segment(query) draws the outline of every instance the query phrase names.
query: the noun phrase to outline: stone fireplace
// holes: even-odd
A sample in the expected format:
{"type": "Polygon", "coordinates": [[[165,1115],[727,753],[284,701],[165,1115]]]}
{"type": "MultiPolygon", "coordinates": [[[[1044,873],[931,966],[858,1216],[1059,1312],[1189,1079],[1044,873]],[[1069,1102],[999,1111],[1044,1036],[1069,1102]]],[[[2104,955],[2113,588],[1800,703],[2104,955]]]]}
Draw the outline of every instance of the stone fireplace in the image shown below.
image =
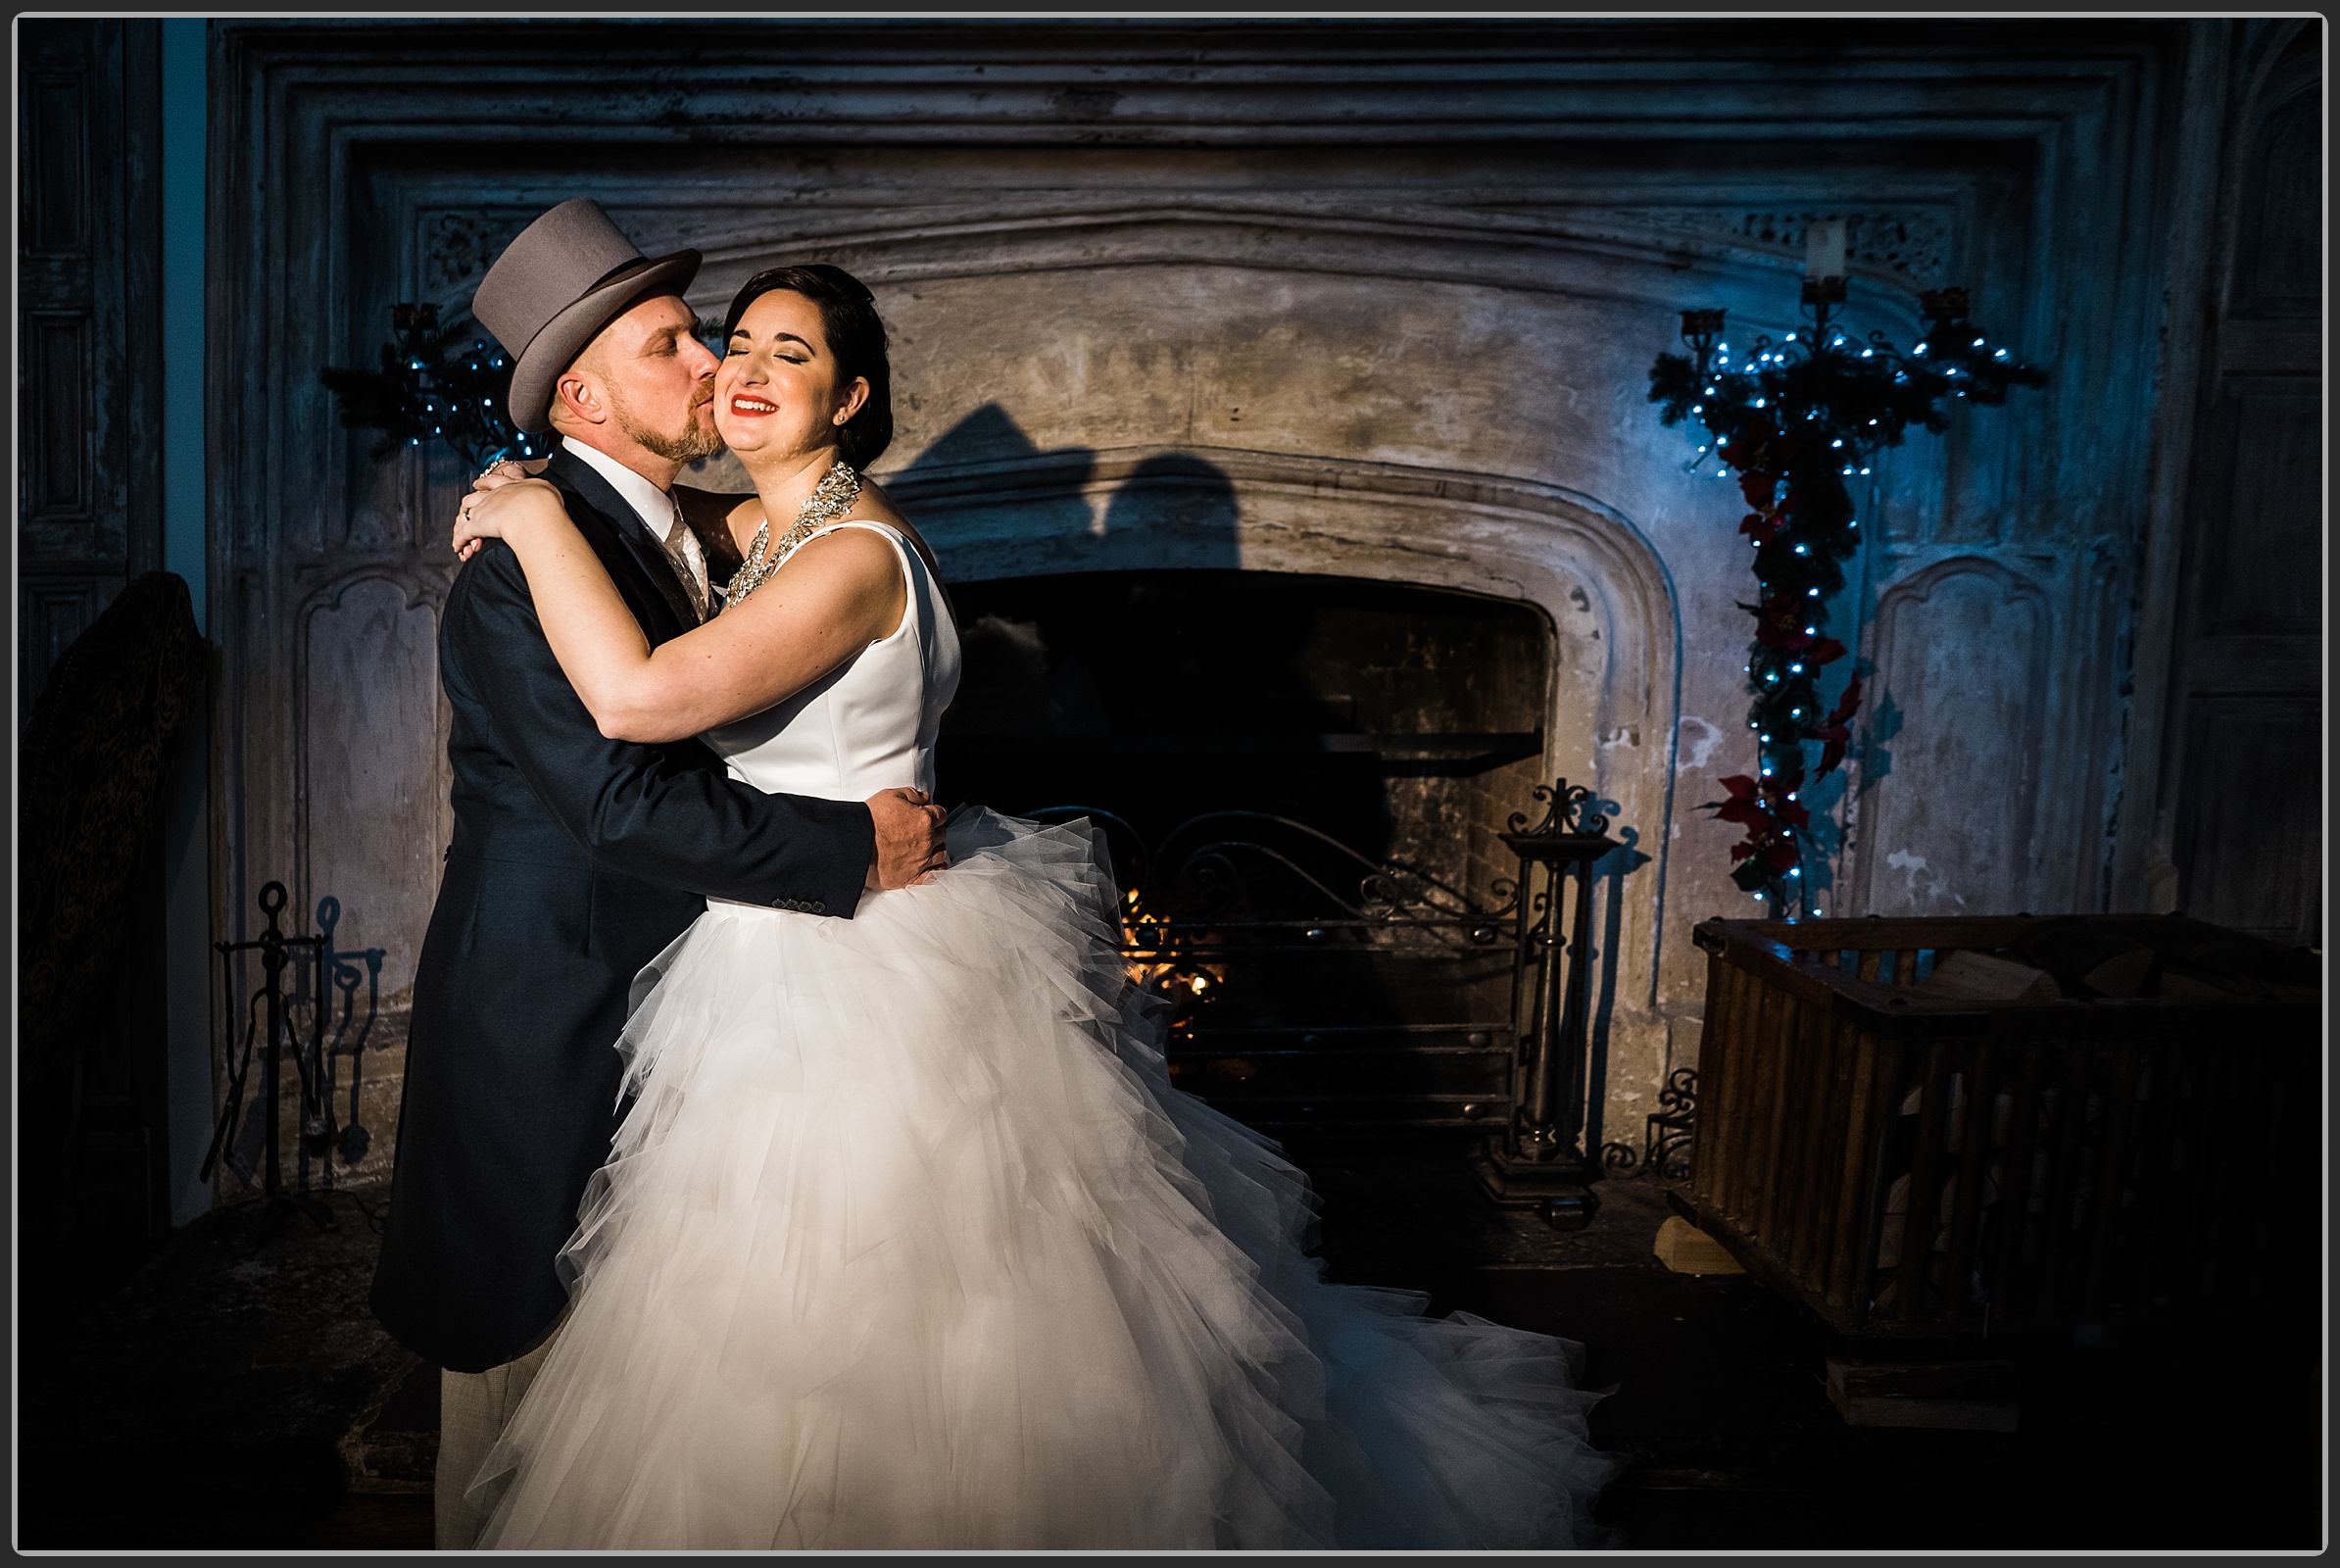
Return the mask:
{"type": "Polygon", "coordinates": [[[374,1169],[394,1144],[400,1010],[449,832],[434,640],[461,465],[440,452],[370,463],[367,433],[342,431],[311,367],[369,362],[401,300],[460,312],[496,248],[546,205],[591,192],[644,244],[705,251],[691,304],[716,317],[743,278],[778,258],[838,262],[870,283],[892,333],[899,436],[876,475],[927,536],[990,654],[1078,661],[1097,686],[1101,606],[1129,628],[1117,707],[1066,713],[1047,755],[1011,744],[1013,698],[971,684],[943,764],[1006,809],[1048,804],[1048,766],[1074,795],[1134,778],[1186,789],[1322,800],[1386,853],[1423,856],[1470,889],[1510,868],[1489,836],[1537,780],[1588,785],[1627,849],[1598,914],[1608,1136],[1633,1142],[1670,1070],[1695,1064],[1704,971],[1689,926],[1748,906],[1727,876],[1732,830],[1696,809],[1741,769],[1746,572],[1735,505],[1644,401],[1651,357],[1678,347],[1680,309],[1725,306],[1733,335],[1792,331],[1806,222],[1852,220],[1853,324],[1910,340],[1919,289],[1964,282],[1981,318],[2056,370],[2047,391],[1893,454],[1859,500],[1871,553],[1831,612],[1871,670],[1873,727],[1850,766],[1851,829],[1825,868],[1833,914],[2097,907],[2117,858],[2129,631],[2144,537],[2170,510],[2147,480],[2161,269],[2175,226],[2153,192],[2170,149],[2168,37],[2145,24],[2009,30],[1972,24],[226,24],[215,27],[213,254],[214,615],[226,649],[218,726],[219,930],[241,934],[263,881],[340,900],[345,944],[383,949],[384,1058],[366,1077],[374,1169]],[[1307,674],[1243,685],[1237,669],[1297,654],[1307,674]],[[630,39],[623,84],[609,74],[612,29],[630,39]]]}
{"type": "MultiPolygon", "coordinates": [[[[966,671],[939,743],[940,795],[1055,819],[1085,813],[1103,827],[1121,886],[1135,973],[1176,1004],[1168,1047],[1173,1077],[1276,1136],[1489,1130],[1508,1103],[1510,921],[1495,914],[1518,864],[1496,835],[1538,783],[1550,692],[1551,624],[1535,607],[1474,594],[1344,577],[1228,568],[1076,572],[956,585],[966,671]],[[1470,929],[1439,925],[1442,941],[1397,941],[1417,912],[1479,917],[1470,929]],[[1164,957],[1160,921],[1214,942],[1212,957],[1164,957]]],[[[1197,463],[1187,470],[1200,484],[1216,473],[1197,463]]]]}
{"type": "MultiPolygon", "coordinates": [[[[1057,805],[1114,808],[1150,847],[1202,810],[1267,810],[1330,834],[1369,862],[1403,861],[1488,909],[1519,865],[1495,836],[1540,783],[1562,776],[1594,784],[1631,846],[1662,785],[1672,714],[1651,707],[1671,691],[1674,611],[1661,567],[1614,510],[1565,490],[1314,454],[1301,458],[1203,445],[1096,453],[1040,452],[999,409],[987,406],[900,471],[889,487],[961,579],[952,594],[975,644],[959,714],[942,740],[943,784],[1011,810],[1057,805]]],[[[1324,1120],[1358,1128],[1482,1127],[1502,1063],[1488,1054],[1469,1081],[1431,1074],[1419,1096],[1313,1077],[1289,1098],[1248,1105],[1255,1121],[1287,1138],[1324,1120]]],[[[1275,1009],[1284,1024],[1338,1019],[1341,989],[1392,983],[1421,1026],[1451,1025],[1457,1043],[1507,1011],[1508,947],[1420,983],[1363,965],[1310,979],[1306,962],[1263,961],[1318,996],[1275,1009]]],[[[1656,858],[1634,847],[1609,889],[1617,931],[1600,956],[1616,995],[1632,996],[1644,930],[1634,906],[1656,858]]],[[[1620,1066],[1616,1053],[1660,1050],[1650,1038],[1613,1029],[1611,1074],[1633,1084],[1657,1061],[1620,1066]]]]}
{"type": "Polygon", "coordinates": [[[1086,573],[958,584],[951,593],[961,622],[966,670],[939,741],[940,793],[1021,812],[1070,801],[1106,808],[1150,845],[1197,812],[1232,809],[1272,811],[1320,828],[1370,860],[1396,857],[1458,888],[1482,879],[1504,802],[1526,802],[1541,760],[1551,633],[1532,608],[1475,596],[1341,577],[1233,570],[1086,573]]]}

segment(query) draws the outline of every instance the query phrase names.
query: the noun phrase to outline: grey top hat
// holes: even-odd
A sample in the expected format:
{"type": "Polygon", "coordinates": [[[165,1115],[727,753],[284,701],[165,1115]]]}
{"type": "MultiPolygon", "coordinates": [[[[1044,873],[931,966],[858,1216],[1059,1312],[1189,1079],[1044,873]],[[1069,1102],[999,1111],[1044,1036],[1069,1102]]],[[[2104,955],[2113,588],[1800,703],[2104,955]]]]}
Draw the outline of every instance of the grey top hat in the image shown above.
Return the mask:
{"type": "Polygon", "coordinates": [[[535,220],[509,244],[486,272],[472,299],[472,313],[514,359],[507,406],[516,427],[527,431],[546,428],[553,391],[560,375],[607,324],[643,298],[685,289],[701,265],[701,253],[689,248],[654,259],[644,257],[592,198],[579,197],[558,204],[535,220]]]}

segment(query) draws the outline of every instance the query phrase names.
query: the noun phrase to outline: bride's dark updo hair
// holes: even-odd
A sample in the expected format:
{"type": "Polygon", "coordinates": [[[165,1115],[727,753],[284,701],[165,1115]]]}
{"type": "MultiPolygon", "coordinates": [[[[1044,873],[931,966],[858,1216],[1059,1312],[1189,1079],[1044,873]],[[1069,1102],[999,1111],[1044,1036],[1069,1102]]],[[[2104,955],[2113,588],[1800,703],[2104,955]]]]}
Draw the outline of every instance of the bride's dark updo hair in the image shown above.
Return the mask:
{"type": "Polygon", "coordinates": [[[857,470],[865,471],[889,448],[894,430],[885,328],[869,290],[845,270],[825,263],[775,267],[753,275],[734,296],[723,325],[725,346],[748,308],[763,295],[780,289],[800,293],[817,308],[841,384],[858,375],[866,379],[870,390],[860,409],[839,428],[840,455],[857,470]]]}

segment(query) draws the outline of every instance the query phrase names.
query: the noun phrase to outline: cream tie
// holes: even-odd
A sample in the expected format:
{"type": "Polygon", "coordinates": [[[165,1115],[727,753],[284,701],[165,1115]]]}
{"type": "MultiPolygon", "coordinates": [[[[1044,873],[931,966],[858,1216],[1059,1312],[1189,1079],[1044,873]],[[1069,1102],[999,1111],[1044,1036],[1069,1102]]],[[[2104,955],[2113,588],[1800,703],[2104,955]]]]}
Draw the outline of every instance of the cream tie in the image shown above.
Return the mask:
{"type": "Polygon", "coordinates": [[[703,551],[697,538],[687,524],[679,504],[669,495],[673,517],[664,541],[664,548],[678,574],[686,585],[696,617],[702,623],[708,617],[707,585],[703,551]]]}

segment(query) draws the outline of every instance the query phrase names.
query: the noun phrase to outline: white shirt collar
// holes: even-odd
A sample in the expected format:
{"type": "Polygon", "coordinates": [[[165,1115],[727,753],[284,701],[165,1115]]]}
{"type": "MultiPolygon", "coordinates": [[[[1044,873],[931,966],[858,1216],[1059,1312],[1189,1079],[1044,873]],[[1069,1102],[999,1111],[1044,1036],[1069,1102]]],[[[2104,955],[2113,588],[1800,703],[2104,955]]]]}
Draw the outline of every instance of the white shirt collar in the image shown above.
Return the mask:
{"type": "Polygon", "coordinates": [[[669,493],[609,455],[563,434],[561,438],[565,448],[600,473],[637,513],[657,543],[662,547],[675,515],[675,505],[669,493]]]}

